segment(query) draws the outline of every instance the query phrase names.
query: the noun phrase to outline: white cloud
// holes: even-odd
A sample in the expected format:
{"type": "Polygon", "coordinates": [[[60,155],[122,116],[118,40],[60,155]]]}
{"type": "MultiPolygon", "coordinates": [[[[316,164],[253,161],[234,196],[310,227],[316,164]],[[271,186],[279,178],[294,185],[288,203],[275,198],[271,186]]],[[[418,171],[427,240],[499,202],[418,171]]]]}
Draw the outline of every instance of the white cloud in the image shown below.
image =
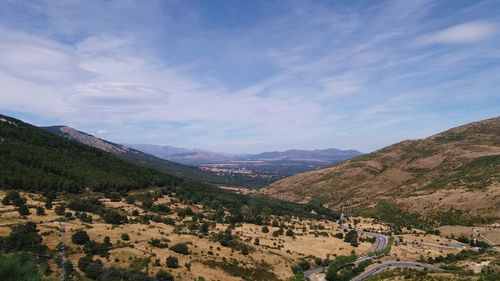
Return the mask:
{"type": "Polygon", "coordinates": [[[55,42],[38,37],[22,33],[9,31],[0,28],[0,36],[2,39],[0,42],[0,70],[12,76],[40,83],[58,84],[79,79],[85,78],[85,73],[78,67],[76,58],[72,56],[71,49],[55,42]]]}
{"type": "MultiPolygon", "coordinates": [[[[36,4],[36,14],[42,18],[29,18],[35,22],[8,23],[9,29],[0,29],[0,108],[16,112],[28,112],[37,117],[54,120],[93,132],[106,133],[106,137],[116,142],[150,142],[237,152],[310,146],[323,147],[333,146],[354,147],[367,151],[381,143],[378,131],[367,137],[365,132],[371,128],[393,128],[403,135],[401,125],[411,119],[399,116],[431,118],[421,112],[455,109],[447,106],[467,88],[452,84],[445,89],[438,87],[458,77],[469,85],[468,91],[478,93],[499,74],[491,66],[498,58],[498,46],[493,39],[486,44],[431,46],[437,44],[476,42],[493,37],[495,16],[449,13],[446,18],[434,18],[430,12],[438,4],[427,1],[389,1],[355,7],[343,4],[333,7],[320,2],[306,3],[301,1],[277,6],[249,26],[229,25],[208,21],[196,5],[185,5],[186,10],[194,9],[195,17],[188,20],[175,9],[165,9],[161,4],[139,5],[135,1],[84,2],[68,4],[36,4]],[[421,31],[465,18],[488,18],[488,22],[470,22],[423,35],[421,31]],[[483,80],[470,76],[468,65],[487,61],[487,65],[473,68],[483,80]],[[427,48],[411,48],[407,42],[416,42],[414,38],[427,48]]],[[[384,135],[384,141],[392,137],[392,132],[384,135]]],[[[5,20],[0,18],[0,28],[5,20]]]]}
{"type": "Polygon", "coordinates": [[[487,22],[475,21],[470,22],[462,23],[437,32],[426,34],[417,39],[416,42],[417,45],[444,44],[473,43],[484,40],[490,37],[495,33],[496,29],[495,25],[491,23],[487,22]]]}

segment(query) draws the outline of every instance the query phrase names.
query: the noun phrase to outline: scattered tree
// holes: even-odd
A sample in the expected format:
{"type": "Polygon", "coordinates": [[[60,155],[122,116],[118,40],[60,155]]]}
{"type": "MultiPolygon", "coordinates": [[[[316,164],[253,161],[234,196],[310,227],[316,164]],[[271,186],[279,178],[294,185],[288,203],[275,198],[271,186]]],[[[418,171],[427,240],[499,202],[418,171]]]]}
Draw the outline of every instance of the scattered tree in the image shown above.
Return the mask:
{"type": "Polygon", "coordinates": [[[71,237],[73,243],[79,245],[83,245],[90,241],[90,238],[87,232],[83,230],[78,230],[72,235],[72,239],[71,237]]]}
{"type": "Polygon", "coordinates": [[[168,268],[178,268],[179,266],[178,262],[178,258],[174,256],[168,256],[166,259],[166,264],[168,268]]]}

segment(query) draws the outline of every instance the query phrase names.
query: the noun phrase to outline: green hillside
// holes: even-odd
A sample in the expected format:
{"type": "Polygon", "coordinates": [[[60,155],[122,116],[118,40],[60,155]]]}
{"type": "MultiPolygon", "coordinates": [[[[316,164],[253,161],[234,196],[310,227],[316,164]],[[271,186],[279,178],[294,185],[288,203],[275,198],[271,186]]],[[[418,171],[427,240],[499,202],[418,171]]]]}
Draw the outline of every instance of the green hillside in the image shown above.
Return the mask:
{"type": "Polygon", "coordinates": [[[7,188],[39,191],[44,190],[79,192],[86,188],[98,191],[105,191],[114,190],[119,191],[152,186],[160,186],[180,183],[183,179],[120,159],[107,152],[78,143],[45,131],[39,128],[15,119],[0,114],[0,187],[7,188]]]}

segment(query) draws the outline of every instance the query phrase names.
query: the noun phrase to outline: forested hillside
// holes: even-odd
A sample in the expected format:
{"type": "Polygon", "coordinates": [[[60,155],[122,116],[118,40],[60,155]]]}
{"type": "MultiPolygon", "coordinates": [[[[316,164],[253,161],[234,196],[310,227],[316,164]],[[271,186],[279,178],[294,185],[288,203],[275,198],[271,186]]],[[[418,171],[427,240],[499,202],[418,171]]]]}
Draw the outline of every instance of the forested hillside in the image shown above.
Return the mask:
{"type": "Polygon", "coordinates": [[[113,190],[120,191],[152,186],[160,186],[180,183],[183,179],[119,159],[110,153],[94,148],[54,135],[39,128],[15,119],[0,114],[0,187],[5,188],[39,191],[44,190],[79,192],[86,188],[98,191],[106,191],[113,190]]]}

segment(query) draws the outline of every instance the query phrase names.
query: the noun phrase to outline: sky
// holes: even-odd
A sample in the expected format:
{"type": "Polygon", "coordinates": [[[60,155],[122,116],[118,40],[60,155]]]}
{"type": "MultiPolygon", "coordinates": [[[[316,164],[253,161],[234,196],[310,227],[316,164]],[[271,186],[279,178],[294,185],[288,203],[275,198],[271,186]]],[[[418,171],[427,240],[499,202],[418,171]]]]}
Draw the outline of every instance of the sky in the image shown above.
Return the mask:
{"type": "Polygon", "coordinates": [[[425,137],[458,125],[500,115],[500,1],[430,1],[426,0],[382,1],[272,1],[220,0],[200,1],[64,0],[29,1],[3,0],[0,5],[0,112],[37,125],[67,125],[114,142],[161,144],[231,153],[249,153],[275,150],[337,148],[369,152],[402,140],[425,137]]]}

